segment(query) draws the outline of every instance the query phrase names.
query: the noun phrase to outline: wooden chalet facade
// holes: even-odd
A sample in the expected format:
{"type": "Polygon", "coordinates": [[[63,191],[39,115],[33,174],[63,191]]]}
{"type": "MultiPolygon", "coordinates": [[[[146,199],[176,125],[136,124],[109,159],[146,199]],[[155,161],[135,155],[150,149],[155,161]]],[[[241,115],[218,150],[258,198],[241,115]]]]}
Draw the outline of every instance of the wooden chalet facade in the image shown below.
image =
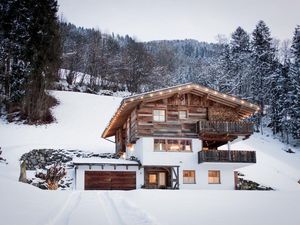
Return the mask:
{"type": "Polygon", "coordinates": [[[245,101],[196,84],[186,84],[137,95],[123,99],[117,111],[102,134],[102,138],[115,137],[116,152],[124,158],[137,158],[141,164],[137,173],[141,174],[140,182],[136,182],[136,188],[168,188],[172,189],[185,188],[206,189],[211,187],[219,189],[230,189],[234,188],[233,170],[256,162],[256,156],[254,151],[240,151],[230,150],[230,143],[248,138],[253,132],[253,124],[244,120],[256,113],[260,108],[256,105],[245,101]],[[223,144],[228,144],[228,150],[217,150],[223,144]]]}

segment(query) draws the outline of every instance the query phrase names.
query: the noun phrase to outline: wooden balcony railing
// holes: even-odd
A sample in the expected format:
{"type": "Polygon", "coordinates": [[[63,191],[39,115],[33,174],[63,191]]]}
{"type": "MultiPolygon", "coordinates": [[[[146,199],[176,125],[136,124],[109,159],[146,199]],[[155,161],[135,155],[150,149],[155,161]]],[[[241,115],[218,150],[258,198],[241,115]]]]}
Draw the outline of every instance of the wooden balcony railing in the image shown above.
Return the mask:
{"type": "Polygon", "coordinates": [[[254,151],[231,150],[203,150],[198,152],[198,163],[209,162],[222,162],[241,163],[256,163],[256,152],[254,151]]]}
{"type": "Polygon", "coordinates": [[[226,134],[239,135],[243,135],[247,136],[252,134],[254,129],[253,123],[245,122],[232,122],[212,121],[208,121],[202,120],[204,121],[198,121],[196,125],[197,132],[200,134],[226,134]]]}

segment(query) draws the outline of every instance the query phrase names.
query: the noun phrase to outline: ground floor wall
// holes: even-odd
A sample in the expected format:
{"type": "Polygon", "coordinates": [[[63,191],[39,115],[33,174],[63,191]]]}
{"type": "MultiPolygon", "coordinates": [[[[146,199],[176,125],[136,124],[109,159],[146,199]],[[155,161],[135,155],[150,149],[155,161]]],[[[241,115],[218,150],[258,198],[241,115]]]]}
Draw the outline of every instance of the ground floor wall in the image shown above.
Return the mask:
{"type": "MultiPolygon", "coordinates": [[[[195,189],[218,190],[231,190],[235,189],[234,170],[241,167],[246,166],[245,164],[223,163],[200,163],[202,164],[191,165],[183,164],[179,165],[178,175],[179,181],[179,189],[195,189]],[[220,181],[219,183],[213,183],[213,184],[209,182],[209,175],[210,171],[219,171],[220,181]],[[194,171],[195,175],[195,183],[185,183],[184,174],[187,171],[194,171]]],[[[136,187],[137,189],[145,187],[145,181],[149,179],[147,176],[143,167],[139,168],[138,166],[128,166],[126,169],[126,166],[117,166],[116,168],[113,166],[104,166],[103,168],[100,166],[80,166],[76,169],[75,180],[75,189],[80,190],[85,190],[85,171],[98,171],[127,172],[131,171],[135,172],[136,176],[136,187]]]]}

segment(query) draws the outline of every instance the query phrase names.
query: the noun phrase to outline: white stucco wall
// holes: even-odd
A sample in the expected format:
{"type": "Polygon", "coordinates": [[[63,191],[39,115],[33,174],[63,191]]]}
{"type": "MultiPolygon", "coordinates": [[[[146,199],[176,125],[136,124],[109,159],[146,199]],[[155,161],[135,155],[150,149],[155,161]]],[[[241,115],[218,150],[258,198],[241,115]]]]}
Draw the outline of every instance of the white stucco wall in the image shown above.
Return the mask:
{"type": "MultiPolygon", "coordinates": [[[[143,166],[179,166],[179,188],[182,189],[224,189],[222,190],[234,189],[234,170],[252,164],[240,163],[198,163],[198,153],[202,148],[202,141],[198,139],[192,139],[192,152],[158,152],[154,151],[154,137],[145,137],[139,139],[131,148],[126,150],[126,157],[134,156],[140,160],[143,166]],[[208,170],[220,170],[221,184],[208,184],[208,170]],[[183,170],[195,170],[195,174],[196,184],[183,184],[183,170]]],[[[136,187],[139,188],[144,184],[144,172],[143,168],[139,168],[136,166],[129,166],[127,170],[125,166],[117,166],[115,170],[113,166],[104,166],[103,170],[102,170],[101,166],[92,166],[90,169],[89,166],[79,166],[76,172],[76,183],[75,188],[78,190],[84,190],[84,172],[87,170],[98,171],[135,171],[137,180],[136,187]]]]}
{"type": "Polygon", "coordinates": [[[235,169],[250,165],[251,164],[239,163],[198,163],[198,153],[202,148],[202,141],[198,139],[192,139],[192,152],[158,152],[154,151],[154,137],[144,137],[139,139],[135,145],[131,149],[126,152],[127,157],[134,156],[138,158],[141,162],[143,166],[160,165],[176,165],[180,166],[179,169],[179,181],[180,189],[234,189],[234,171],[235,169]],[[196,182],[195,184],[183,184],[183,170],[195,170],[196,182]],[[208,170],[220,170],[221,182],[220,184],[208,184],[208,170]]]}

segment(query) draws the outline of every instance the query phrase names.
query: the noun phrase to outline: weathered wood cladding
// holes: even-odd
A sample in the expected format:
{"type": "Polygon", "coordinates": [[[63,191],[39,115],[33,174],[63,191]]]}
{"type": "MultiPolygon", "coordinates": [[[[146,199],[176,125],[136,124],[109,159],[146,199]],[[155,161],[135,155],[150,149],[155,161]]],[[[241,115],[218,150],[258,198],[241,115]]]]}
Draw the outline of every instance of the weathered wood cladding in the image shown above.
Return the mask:
{"type": "Polygon", "coordinates": [[[206,96],[201,96],[190,93],[177,94],[177,93],[172,96],[167,98],[157,99],[154,101],[144,101],[134,108],[126,120],[122,128],[119,129],[116,134],[117,151],[125,151],[125,146],[130,143],[134,143],[140,137],[174,137],[197,138],[199,134],[196,129],[196,123],[199,121],[239,121],[240,119],[238,112],[239,108],[230,107],[213,101],[206,96]],[[157,122],[153,121],[153,110],[157,110],[155,109],[165,110],[166,114],[166,122],[157,122]],[[179,111],[187,111],[187,119],[179,119],[179,111]]]}
{"type": "Polygon", "coordinates": [[[224,106],[219,103],[214,103],[208,110],[208,120],[213,121],[226,121],[230,122],[235,121],[239,121],[239,118],[238,109],[232,110],[233,109],[227,106],[224,106]]]}
{"type": "Polygon", "coordinates": [[[166,99],[162,99],[152,102],[145,102],[140,104],[137,110],[137,133],[138,137],[145,136],[175,137],[197,138],[198,134],[196,131],[196,122],[200,120],[219,120],[226,121],[230,116],[230,121],[238,121],[239,119],[235,108],[224,106],[209,100],[205,97],[198,96],[190,93],[183,94],[176,94],[166,99]],[[154,122],[152,112],[156,109],[161,109],[166,111],[166,122],[154,122]],[[179,119],[179,111],[187,111],[187,118],[182,120],[179,119]],[[223,114],[225,118],[221,118],[223,114]]]}
{"type": "MultiPolygon", "coordinates": [[[[246,118],[252,115],[260,110],[259,106],[242,99],[222,93],[200,85],[189,83],[187,84],[179,85],[136,95],[131,96],[123,99],[117,111],[103,132],[101,137],[106,138],[115,135],[117,130],[125,123],[128,117],[135,108],[139,105],[146,102],[153,102],[161,100],[166,101],[166,104],[170,104],[173,99],[174,105],[196,105],[210,108],[214,103],[218,103],[222,106],[221,108],[235,109],[236,117],[241,118],[246,118]],[[207,102],[209,104],[207,107],[207,102]]],[[[208,116],[216,119],[215,120],[224,118],[223,116],[219,116],[211,111],[208,116]]],[[[226,118],[233,120],[230,115],[226,118]]],[[[228,110],[222,110],[227,114],[228,110]]]]}
{"type": "Polygon", "coordinates": [[[136,107],[132,112],[130,116],[130,125],[129,123],[130,129],[128,143],[135,142],[137,137],[137,112],[136,107]]]}
{"type": "Polygon", "coordinates": [[[125,135],[126,137],[125,133],[126,129],[123,129],[121,128],[116,131],[115,139],[116,145],[115,144],[116,148],[116,152],[118,153],[119,152],[125,151],[125,135]]]}

